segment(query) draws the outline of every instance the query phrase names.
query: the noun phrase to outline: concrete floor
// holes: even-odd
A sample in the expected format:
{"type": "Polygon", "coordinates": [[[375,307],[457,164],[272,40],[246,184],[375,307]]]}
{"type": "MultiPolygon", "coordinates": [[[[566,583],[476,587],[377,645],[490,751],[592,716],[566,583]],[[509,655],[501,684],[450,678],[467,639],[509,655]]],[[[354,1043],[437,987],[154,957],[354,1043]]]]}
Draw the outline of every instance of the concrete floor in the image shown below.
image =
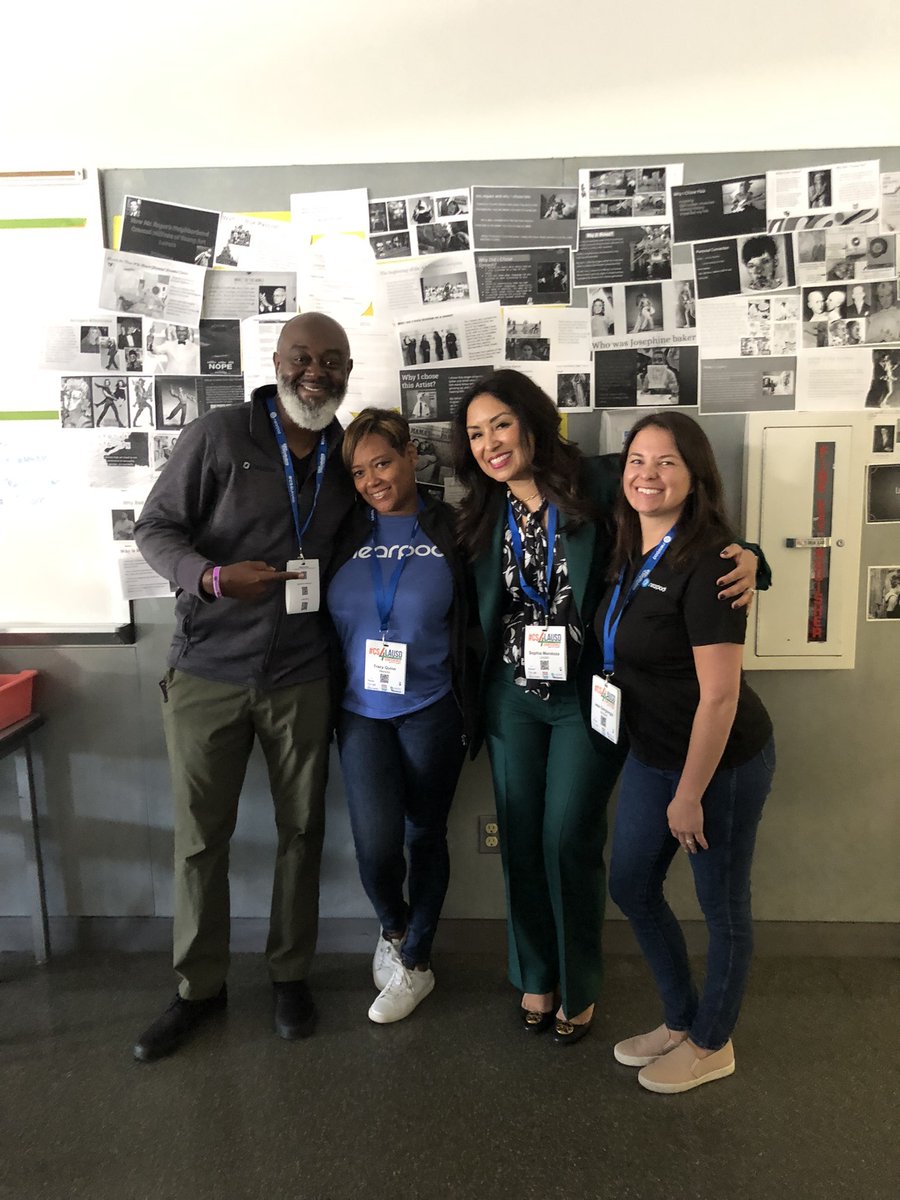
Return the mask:
{"type": "Polygon", "coordinates": [[[145,1200],[183,1196],[198,1200],[350,1200],[357,1197],[509,1197],[698,1200],[893,1200],[900,1192],[898,1036],[900,969],[891,959],[757,959],[736,1040],[736,1075],[681,1096],[649,1095],[611,1055],[613,1041],[659,1023],[651,986],[641,959],[614,955],[593,1031],[579,1046],[562,1048],[524,1033],[516,1020],[516,1000],[496,956],[447,954],[436,960],[437,988],[410,1019],[392,1026],[374,1026],[365,1015],[373,993],[367,956],[329,954],[318,958],[312,982],[321,1013],[318,1035],[306,1042],[284,1043],[271,1030],[271,998],[261,957],[237,955],[231,968],[229,1013],[173,1057],[150,1065],[133,1062],[130,1044],[174,992],[165,956],[152,954],[60,958],[41,970],[19,955],[0,955],[0,1197],[4,1200],[145,1200]]]}

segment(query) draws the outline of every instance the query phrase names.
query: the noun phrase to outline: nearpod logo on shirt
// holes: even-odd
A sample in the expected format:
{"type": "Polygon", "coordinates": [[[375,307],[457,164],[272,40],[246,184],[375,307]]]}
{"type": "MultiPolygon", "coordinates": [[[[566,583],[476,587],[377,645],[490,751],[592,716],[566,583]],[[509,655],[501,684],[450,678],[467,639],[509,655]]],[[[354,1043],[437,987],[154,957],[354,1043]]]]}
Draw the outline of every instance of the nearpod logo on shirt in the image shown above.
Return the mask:
{"type": "Polygon", "coordinates": [[[432,556],[440,558],[444,557],[437,547],[432,544],[420,544],[414,546],[409,544],[388,546],[380,546],[362,545],[352,557],[359,559],[367,559],[373,556],[382,559],[401,559],[412,556],[421,557],[432,556]]]}

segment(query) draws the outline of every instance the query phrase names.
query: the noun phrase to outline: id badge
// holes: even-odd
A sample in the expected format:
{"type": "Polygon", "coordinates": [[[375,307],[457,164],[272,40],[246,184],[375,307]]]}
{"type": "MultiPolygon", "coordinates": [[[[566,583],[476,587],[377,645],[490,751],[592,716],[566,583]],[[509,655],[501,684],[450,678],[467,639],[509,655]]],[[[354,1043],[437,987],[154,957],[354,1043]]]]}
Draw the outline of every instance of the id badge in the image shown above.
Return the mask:
{"type": "Polygon", "coordinates": [[[407,645],[403,643],[386,641],[379,639],[367,639],[365,645],[364,689],[373,691],[389,693],[393,695],[403,695],[405,691],[407,656],[407,645]]]}
{"type": "Polygon", "coordinates": [[[320,585],[319,562],[314,559],[297,559],[286,562],[286,571],[297,572],[298,579],[285,581],[285,597],[286,613],[291,614],[310,613],[318,611],[320,604],[320,585]]]}
{"type": "Polygon", "coordinates": [[[592,678],[591,701],[591,725],[594,730],[614,743],[618,744],[621,709],[621,692],[617,685],[595,674],[592,678]]]}
{"type": "Polygon", "coordinates": [[[563,625],[529,625],[525,627],[524,652],[524,666],[526,678],[532,680],[565,681],[567,673],[566,630],[563,625]]]}

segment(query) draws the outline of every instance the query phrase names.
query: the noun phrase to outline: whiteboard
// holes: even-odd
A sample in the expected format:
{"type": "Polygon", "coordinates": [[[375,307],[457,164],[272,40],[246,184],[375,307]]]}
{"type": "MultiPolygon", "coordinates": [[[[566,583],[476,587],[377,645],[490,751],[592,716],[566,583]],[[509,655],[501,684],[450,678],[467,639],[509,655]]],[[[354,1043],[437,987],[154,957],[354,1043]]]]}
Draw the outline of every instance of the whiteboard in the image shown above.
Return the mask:
{"type": "Polygon", "coordinates": [[[110,528],[108,491],[88,486],[85,470],[88,447],[77,431],[63,431],[58,424],[59,374],[40,370],[46,322],[96,308],[103,240],[98,172],[80,171],[0,175],[0,258],[5,282],[0,297],[0,352],[3,364],[0,392],[0,639],[76,643],[122,641],[122,627],[130,624],[130,605],[122,597],[110,528]]]}

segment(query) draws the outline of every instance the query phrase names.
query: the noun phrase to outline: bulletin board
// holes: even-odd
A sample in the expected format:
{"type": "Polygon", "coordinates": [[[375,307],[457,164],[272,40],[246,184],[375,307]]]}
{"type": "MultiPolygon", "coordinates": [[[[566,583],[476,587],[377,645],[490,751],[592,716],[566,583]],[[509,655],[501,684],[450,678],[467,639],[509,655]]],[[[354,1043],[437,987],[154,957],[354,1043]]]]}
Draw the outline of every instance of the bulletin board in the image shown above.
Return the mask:
{"type": "MultiPolygon", "coordinates": [[[[58,424],[47,420],[39,451],[16,444],[18,433],[2,438],[6,484],[0,482],[0,549],[5,563],[24,561],[30,565],[10,584],[5,584],[0,605],[0,640],[38,635],[65,638],[66,630],[117,640],[130,636],[130,606],[119,598],[107,555],[105,517],[97,508],[97,497],[79,483],[81,457],[75,450],[79,432],[68,431],[60,444],[58,424]],[[31,509],[25,519],[17,493],[31,492],[31,509]],[[47,481],[45,501],[41,502],[39,480],[47,481]],[[48,573],[66,585],[48,587],[48,573]],[[35,564],[35,547],[40,545],[42,563],[35,564]]],[[[118,169],[100,172],[105,246],[113,246],[113,224],[127,196],[146,197],[191,207],[239,213],[285,213],[295,193],[367,188],[370,197],[406,195],[472,186],[539,188],[551,195],[553,189],[578,187],[579,171],[604,167],[604,154],[587,157],[476,162],[286,166],[234,168],[118,169]]],[[[781,169],[879,159],[881,171],[900,171],[900,148],[858,148],[829,150],[617,157],[612,165],[624,168],[652,162],[683,162],[683,183],[750,178],[781,169]]],[[[700,415],[722,465],[733,516],[741,511],[744,416],[725,410],[700,415]]],[[[617,448],[618,423],[609,411],[573,412],[566,421],[567,433],[588,453],[617,448]]],[[[681,267],[690,262],[690,246],[674,245],[672,263],[681,267]]],[[[575,287],[571,301],[573,308],[585,305],[587,293],[575,287]]],[[[8,393],[1,403],[22,416],[21,406],[12,407],[8,393]]],[[[68,264],[58,263],[58,274],[67,276],[68,264]]],[[[87,273],[93,285],[97,274],[87,273]]]]}

